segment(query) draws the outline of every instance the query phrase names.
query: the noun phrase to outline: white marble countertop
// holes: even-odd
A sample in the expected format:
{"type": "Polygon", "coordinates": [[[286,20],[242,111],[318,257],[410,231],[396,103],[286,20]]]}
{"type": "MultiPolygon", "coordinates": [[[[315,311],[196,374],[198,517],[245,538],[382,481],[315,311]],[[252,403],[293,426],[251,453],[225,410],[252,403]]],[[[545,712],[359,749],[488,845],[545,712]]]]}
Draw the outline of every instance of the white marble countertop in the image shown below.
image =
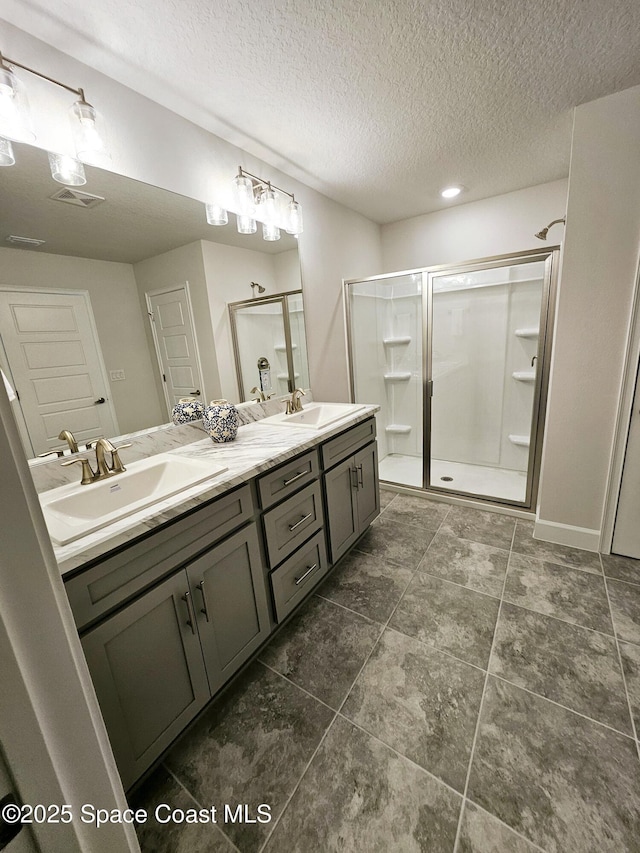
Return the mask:
{"type": "Polygon", "coordinates": [[[212,478],[120,520],[64,546],[52,546],[62,575],[71,572],[167,522],[220,495],[270,469],[320,444],[350,427],[369,418],[380,409],[376,404],[358,408],[352,415],[320,429],[270,426],[256,422],[239,427],[237,439],[226,444],[214,444],[209,437],[168,451],[172,454],[213,459],[227,466],[227,470],[212,478]]]}

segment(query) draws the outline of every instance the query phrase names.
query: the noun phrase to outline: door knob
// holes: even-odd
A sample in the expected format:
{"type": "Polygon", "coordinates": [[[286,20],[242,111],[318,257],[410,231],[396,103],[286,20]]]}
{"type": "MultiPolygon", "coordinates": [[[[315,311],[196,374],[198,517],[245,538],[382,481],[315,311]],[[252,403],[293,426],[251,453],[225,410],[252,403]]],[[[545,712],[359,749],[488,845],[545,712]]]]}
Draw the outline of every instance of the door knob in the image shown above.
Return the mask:
{"type": "Polygon", "coordinates": [[[104,397],[101,397],[93,402],[97,405],[101,404],[104,404],[106,401],[104,397]]]}
{"type": "Polygon", "coordinates": [[[200,390],[199,389],[191,392],[190,391],[190,395],[193,396],[200,396],[201,394],[200,390]]]}

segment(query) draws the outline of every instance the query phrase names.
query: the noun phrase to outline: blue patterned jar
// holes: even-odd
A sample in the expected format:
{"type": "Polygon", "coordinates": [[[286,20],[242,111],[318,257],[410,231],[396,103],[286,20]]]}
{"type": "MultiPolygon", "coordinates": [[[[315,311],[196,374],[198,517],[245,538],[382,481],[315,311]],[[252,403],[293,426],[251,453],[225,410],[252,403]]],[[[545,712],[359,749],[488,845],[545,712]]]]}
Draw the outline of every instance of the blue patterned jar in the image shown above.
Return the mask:
{"type": "Polygon", "coordinates": [[[177,426],[202,419],[205,407],[203,403],[193,397],[187,397],[185,398],[180,398],[178,403],[172,408],[172,423],[177,426]]]}
{"type": "Polygon", "coordinates": [[[220,443],[232,441],[236,438],[239,424],[239,417],[235,406],[229,403],[225,400],[214,400],[204,409],[203,422],[204,427],[211,437],[214,442],[220,443]]]}

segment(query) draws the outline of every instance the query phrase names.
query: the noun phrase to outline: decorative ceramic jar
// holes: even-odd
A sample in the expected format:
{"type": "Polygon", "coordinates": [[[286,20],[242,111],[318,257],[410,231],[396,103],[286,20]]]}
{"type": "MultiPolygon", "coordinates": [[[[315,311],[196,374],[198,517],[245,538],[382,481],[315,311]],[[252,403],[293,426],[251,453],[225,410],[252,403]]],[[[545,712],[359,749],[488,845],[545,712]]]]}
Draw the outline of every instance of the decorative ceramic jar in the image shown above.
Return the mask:
{"type": "Polygon", "coordinates": [[[172,421],[174,425],[180,425],[199,420],[203,418],[205,405],[194,397],[187,397],[185,398],[180,398],[178,403],[172,408],[172,421]]]}
{"type": "Polygon", "coordinates": [[[204,427],[211,437],[214,442],[222,443],[231,441],[236,438],[239,424],[239,417],[235,406],[223,399],[211,401],[210,405],[204,409],[203,422],[204,427]]]}

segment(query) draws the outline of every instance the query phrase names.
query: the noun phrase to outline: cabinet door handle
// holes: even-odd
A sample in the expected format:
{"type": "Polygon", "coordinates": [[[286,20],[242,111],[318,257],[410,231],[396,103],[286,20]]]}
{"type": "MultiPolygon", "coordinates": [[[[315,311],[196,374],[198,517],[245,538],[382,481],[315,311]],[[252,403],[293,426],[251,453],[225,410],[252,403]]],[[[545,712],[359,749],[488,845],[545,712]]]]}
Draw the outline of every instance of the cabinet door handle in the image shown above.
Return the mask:
{"type": "Polygon", "coordinates": [[[182,595],[182,600],[186,602],[189,619],[188,617],[186,624],[190,626],[193,634],[195,635],[196,633],[195,615],[192,602],[191,595],[188,590],[183,597],[182,595]]]}
{"type": "Polygon", "coordinates": [[[357,467],[358,473],[359,471],[358,480],[358,488],[362,488],[364,487],[363,478],[363,465],[361,464],[357,467]]]}
{"type": "Polygon", "coordinates": [[[207,601],[205,592],[204,583],[203,579],[197,586],[202,596],[203,606],[200,612],[204,614],[207,622],[210,621],[207,601]]]}
{"type": "Polygon", "coordinates": [[[299,578],[295,578],[295,585],[299,585],[301,583],[318,567],[317,563],[307,568],[306,572],[299,578]]]}
{"type": "Polygon", "coordinates": [[[302,517],[299,521],[292,525],[289,525],[289,531],[292,532],[295,530],[306,521],[313,517],[313,512],[310,513],[302,517]]]}
{"type": "Polygon", "coordinates": [[[354,468],[350,468],[351,484],[352,488],[359,489],[358,480],[358,471],[356,467],[352,467],[354,468]]]}
{"type": "Polygon", "coordinates": [[[303,471],[296,474],[296,475],[289,479],[283,481],[283,486],[287,486],[293,483],[308,473],[307,471],[303,471]]]}

